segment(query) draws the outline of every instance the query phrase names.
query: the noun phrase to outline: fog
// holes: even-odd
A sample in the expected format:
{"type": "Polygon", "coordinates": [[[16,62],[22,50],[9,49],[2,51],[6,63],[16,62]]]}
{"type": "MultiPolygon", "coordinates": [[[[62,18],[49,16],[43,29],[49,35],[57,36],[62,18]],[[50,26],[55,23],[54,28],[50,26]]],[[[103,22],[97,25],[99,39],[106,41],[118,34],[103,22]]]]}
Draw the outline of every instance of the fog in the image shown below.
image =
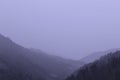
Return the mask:
{"type": "Polygon", "coordinates": [[[94,52],[103,51],[109,49],[116,48],[120,48],[120,21],[120,1],[118,0],[0,0],[0,33],[11,38],[12,40],[21,45],[28,48],[35,48],[40,49],[50,54],[61,56],[67,58],[75,59],[79,59],[94,52]]]}

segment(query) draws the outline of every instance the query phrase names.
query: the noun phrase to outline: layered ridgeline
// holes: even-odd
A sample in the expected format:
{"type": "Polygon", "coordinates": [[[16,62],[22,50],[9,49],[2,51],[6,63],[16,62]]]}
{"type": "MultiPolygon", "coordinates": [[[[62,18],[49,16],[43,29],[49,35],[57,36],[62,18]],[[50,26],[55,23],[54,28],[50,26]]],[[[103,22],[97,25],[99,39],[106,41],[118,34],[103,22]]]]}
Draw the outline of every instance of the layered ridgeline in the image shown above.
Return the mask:
{"type": "Polygon", "coordinates": [[[96,52],[89,55],[79,60],[85,62],[85,64],[93,62],[96,60],[98,60],[103,56],[108,54],[109,53],[113,53],[119,50],[120,50],[120,48],[115,48],[117,49],[112,49],[105,51],[96,52]]]}
{"type": "Polygon", "coordinates": [[[0,36],[0,80],[59,80],[63,79],[67,76],[74,71],[84,63],[76,61],[65,59],[58,57],[50,55],[47,54],[39,50],[28,49],[21,46],[15,43],[11,40],[8,38],[1,35],[0,36]]]}
{"type": "Polygon", "coordinates": [[[108,55],[102,57],[98,60],[92,63],[86,65],[80,68],[80,70],[79,70],[66,79],[67,80],[120,80],[120,51],[116,51],[116,52],[108,54],[108,55]]]}

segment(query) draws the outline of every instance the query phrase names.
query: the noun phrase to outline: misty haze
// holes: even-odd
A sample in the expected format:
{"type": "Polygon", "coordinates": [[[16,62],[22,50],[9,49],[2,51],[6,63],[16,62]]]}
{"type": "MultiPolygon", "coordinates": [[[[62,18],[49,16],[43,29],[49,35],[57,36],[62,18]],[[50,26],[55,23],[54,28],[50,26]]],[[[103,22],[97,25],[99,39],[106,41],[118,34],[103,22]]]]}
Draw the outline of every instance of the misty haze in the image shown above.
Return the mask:
{"type": "Polygon", "coordinates": [[[82,1],[78,0],[22,0],[19,1],[15,0],[0,0],[0,80],[120,80],[120,36],[119,38],[120,32],[120,0],[83,0],[82,1]]]}

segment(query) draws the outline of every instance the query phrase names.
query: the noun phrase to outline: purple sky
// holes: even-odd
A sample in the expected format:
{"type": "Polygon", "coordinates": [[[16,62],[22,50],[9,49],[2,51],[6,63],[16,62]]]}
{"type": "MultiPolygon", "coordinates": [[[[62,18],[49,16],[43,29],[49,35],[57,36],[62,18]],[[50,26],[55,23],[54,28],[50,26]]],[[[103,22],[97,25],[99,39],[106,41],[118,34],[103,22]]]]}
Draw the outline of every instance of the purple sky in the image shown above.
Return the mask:
{"type": "Polygon", "coordinates": [[[78,59],[87,55],[93,52],[107,50],[107,49],[116,48],[120,48],[120,1],[118,0],[0,0],[0,33],[10,37],[12,40],[24,46],[29,48],[31,47],[40,49],[49,53],[65,57],[67,58],[78,59]]]}

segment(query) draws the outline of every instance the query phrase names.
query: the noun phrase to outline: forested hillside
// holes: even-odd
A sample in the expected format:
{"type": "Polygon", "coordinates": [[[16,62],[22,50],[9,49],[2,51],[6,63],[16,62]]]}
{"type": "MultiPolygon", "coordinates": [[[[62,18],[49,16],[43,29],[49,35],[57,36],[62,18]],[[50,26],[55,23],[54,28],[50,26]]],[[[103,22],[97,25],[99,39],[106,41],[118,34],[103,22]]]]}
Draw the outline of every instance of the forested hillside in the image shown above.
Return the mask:
{"type": "Polygon", "coordinates": [[[120,80],[120,51],[116,51],[118,52],[111,53],[105,56],[101,57],[101,59],[94,62],[86,65],[80,68],[80,70],[79,70],[66,79],[67,80],[120,80]]]}

